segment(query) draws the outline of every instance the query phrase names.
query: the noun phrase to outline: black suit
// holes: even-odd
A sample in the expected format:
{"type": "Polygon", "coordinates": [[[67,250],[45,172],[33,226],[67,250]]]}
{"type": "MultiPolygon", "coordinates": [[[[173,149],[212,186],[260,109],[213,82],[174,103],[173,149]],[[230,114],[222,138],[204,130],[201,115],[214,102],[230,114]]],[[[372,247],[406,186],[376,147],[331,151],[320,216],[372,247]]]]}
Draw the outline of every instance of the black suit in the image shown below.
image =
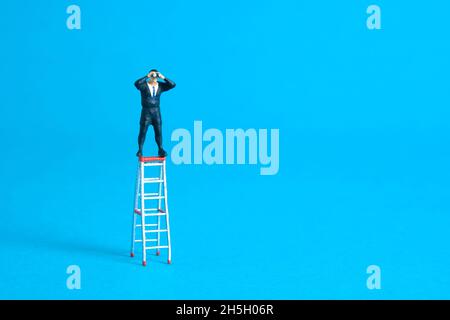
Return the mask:
{"type": "Polygon", "coordinates": [[[146,76],[135,81],[135,87],[141,92],[141,102],[142,108],[140,122],[140,130],[138,138],[139,150],[142,152],[149,123],[154,127],[155,139],[159,149],[162,150],[162,130],[161,128],[162,124],[160,112],[160,99],[161,93],[169,90],[177,86],[174,82],[166,78],[165,77],[164,82],[158,82],[158,88],[155,95],[152,97],[147,81],[149,78],[146,76]]]}

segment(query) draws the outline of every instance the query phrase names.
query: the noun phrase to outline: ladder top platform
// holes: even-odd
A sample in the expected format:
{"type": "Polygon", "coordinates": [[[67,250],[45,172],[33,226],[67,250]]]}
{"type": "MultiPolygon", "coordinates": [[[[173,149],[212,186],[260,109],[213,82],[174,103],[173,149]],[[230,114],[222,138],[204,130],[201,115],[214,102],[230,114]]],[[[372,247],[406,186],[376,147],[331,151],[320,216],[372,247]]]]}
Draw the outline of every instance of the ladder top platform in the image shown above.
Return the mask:
{"type": "Polygon", "coordinates": [[[156,162],[165,161],[166,159],[166,157],[153,156],[147,157],[144,156],[140,156],[139,159],[140,162],[156,162]]]}

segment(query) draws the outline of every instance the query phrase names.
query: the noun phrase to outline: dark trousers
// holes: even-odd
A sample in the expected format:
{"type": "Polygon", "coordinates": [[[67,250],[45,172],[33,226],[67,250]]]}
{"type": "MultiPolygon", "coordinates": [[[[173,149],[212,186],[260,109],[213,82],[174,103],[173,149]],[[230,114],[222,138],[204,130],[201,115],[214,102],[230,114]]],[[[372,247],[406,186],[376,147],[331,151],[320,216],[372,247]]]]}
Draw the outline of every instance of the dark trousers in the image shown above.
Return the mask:
{"type": "Polygon", "coordinates": [[[158,108],[143,108],[141,114],[140,125],[140,129],[138,139],[139,150],[142,151],[146,136],[149,124],[153,125],[155,140],[158,146],[158,149],[162,149],[162,124],[159,106],[158,108]]]}

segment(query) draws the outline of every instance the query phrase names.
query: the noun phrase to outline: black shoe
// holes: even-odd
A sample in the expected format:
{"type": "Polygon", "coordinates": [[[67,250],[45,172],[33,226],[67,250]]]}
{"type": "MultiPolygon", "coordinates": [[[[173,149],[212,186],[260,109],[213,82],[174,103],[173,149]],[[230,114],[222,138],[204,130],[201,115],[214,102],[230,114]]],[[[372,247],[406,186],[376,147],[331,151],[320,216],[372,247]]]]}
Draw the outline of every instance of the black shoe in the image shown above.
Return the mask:
{"type": "Polygon", "coordinates": [[[160,148],[158,153],[159,157],[166,157],[167,155],[167,153],[164,149],[160,148]]]}
{"type": "Polygon", "coordinates": [[[142,151],[140,150],[138,150],[136,154],[137,157],[141,157],[142,155],[142,151]]]}

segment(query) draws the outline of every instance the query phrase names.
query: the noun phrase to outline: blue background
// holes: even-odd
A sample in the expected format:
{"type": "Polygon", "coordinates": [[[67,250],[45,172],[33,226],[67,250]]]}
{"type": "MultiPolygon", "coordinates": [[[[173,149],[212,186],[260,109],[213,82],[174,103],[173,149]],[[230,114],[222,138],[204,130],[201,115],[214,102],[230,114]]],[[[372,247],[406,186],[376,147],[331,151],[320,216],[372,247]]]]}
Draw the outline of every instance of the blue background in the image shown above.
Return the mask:
{"type": "MultiPolygon", "coordinates": [[[[406,1],[222,1],[27,1],[2,2],[0,17],[0,32],[2,40],[0,94],[0,213],[0,298],[123,299],[281,299],[345,299],[450,298],[449,251],[449,112],[449,4],[435,0],[420,5],[406,1]],[[259,166],[167,165],[173,248],[173,265],[165,265],[165,252],[143,268],[139,258],[129,259],[129,251],[140,98],[132,83],[154,66],[178,84],[176,88],[162,96],[163,132],[168,152],[173,145],[169,134],[178,127],[192,130],[194,119],[203,121],[203,128],[280,128],[280,170],[276,176],[259,176],[259,166]],[[366,8],[374,2],[382,8],[382,31],[366,29],[366,8]],[[82,267],[81,291],[66,289],[66,267],[74,263],[82,267]],[[382,290],[366,289],[366,267],[373,264],[382,267],[382,290]],[[82,7],[82,30],[68,30],[66,9],[72,3],[82,7]]],[[[154,152],[153,131],[148,133],[147,153],[154,152]]]]}

